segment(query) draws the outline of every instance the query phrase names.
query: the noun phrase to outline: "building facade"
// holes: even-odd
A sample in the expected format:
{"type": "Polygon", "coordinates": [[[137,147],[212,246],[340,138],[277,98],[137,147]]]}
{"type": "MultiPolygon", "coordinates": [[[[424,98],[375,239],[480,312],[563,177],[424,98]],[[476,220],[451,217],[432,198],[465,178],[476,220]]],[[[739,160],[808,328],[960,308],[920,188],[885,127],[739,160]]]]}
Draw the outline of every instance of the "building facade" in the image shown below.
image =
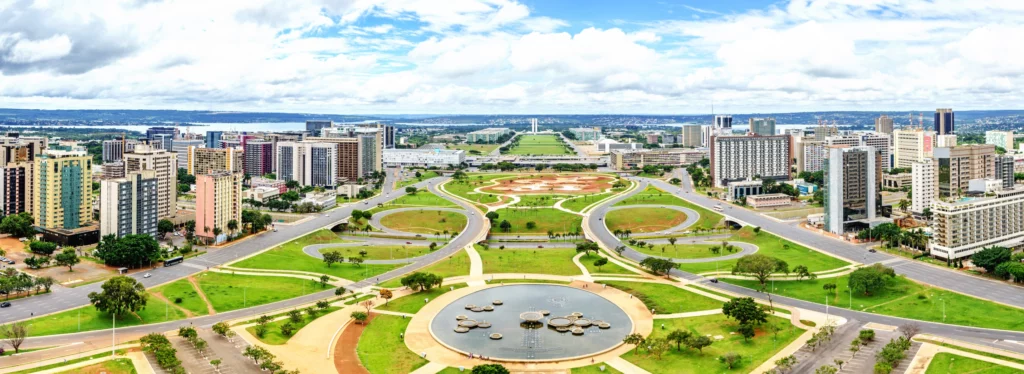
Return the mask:
{"type": "Polygon", "coordinates": [[[332,187],[338,185],[338,173],[336,169],[338,165],[338,145],[334,143],[306,141],[302,142],[278,142],[278,155],[277,176],[279,180],[285,181],[294,180],[305,186],[317,186],[332,187]]]}
{"type": "Polygon", "coordinates": [[[683,125],[681,130],[681,134],[682,138],[680,142],[684,147],[702,147],[701,136],[701,125],[683,125]]]}
{"type": "Polygon", "coordinates": [[[951,148],[936,148],[934,152],[934,158],[937,163],[936,169],[939,182],[939,197],[952,197],[961,196],[969,190],[969,181],[973,179],[996,178],[995,168],[996,164],[995,146],[989,145],[971,144],[973,145],[963,145],[951,148]]]}
{"type": "Polygon", "coordinates": [[[893,155],[894,163],[893,167],[902,168],[910,168],[915,162],[923,162],[932,157],[933,150],[936,145],[936,133],[933,131],[925,131],[918,129],[902,129],[900,130],[894,130],[893,135],[894,139],[893,144],[893,155]]]}
{"type": "Polygon", "coordinates": [[[46,229],[71,230],[92,224],[92,183],[91,170],[92,158],[83,150],[60,150],[52,149],[35,158],[34,184],[37,190],[33,197],[33,216],[35,225],[46,229]]]}
{"type": "Polygon", "coordinates": [[[874,147],[876,151],[880,153],[880,159],[883,170],[890,170],[890,160],[891,140],[889,135],[880,133],[862,133],[856,134],[826,137],[825,144],[826,147],[837,146],[843,146],[860,147],[867,146],[874,147]]]}
{"type": "Polygon", "coordinates": [[[749,122],[750,132],[754,134],[765,136],[770,136],[776,134],[776,122],[775,118],[769,118],[749,118],[749,122]]]}
{"type": "Polygon", "coordinates": [[[938,135],[955,134],[955,115],[952,108],[940,108],[936,110],[934,117],[934,132],[938,135]]]}
{"type": "Polygon", "coordinates": [[[1002,186],[1005,189],[1011,189],[1015,184],[1014,171],[1015,173],[1015,159],[1013,156],[1003,155],[996,155],[995,162],[995,178],[1001,180],[1002,186]]]}
{"type": "Polygon", "coordinates": [[[154,170],[143,170],[142,171],[128,174],[126,178],[106,179],[101,182],[100,197],[100,237],[111,235],[118,237],[135,234],[146,234],[156,238],[158,234],[157,226],[158,220],[158,181],[154,170]]]}
{"type": "Polygon", "coordinates": [[[922,214],[926,208],[930,208],[932,202],[938,198],[938,193],[937,162],[930,159],[922,162],[917,162],[912,165],[911,170],[912,180],[911,211],[917,214],[922,214]]]}
{"type": "Polygon", "coordinates": [[[319,120],[307,120],[306,123],[306,131],[312,136],[320,136],[322,129],[327,128],[334,127],[333,121],[319,120]]]}
{"type": "Polygon", "coordinates": [[[244,162],[242,150],[234,148],[208,148],[190,147],[188,153],[188,174],[195,175],[206,173],[213,171],[228,171],[241,173],[244,172],[244,162]]]}
{"type": "Polygon", "coordinates": [[[711,166],[710,175],[715,187],[724,188],[729,182],[752,179],[757,176],[762,179],[785,180],[789,179],[792,160],[790,156],[791,152],[790,136],[786,135],[776,136],[719,136],[713,137],[710,151],[710,160],[711,166]]]}
{"type": "Polygon", "coordinates": [[[1014,131],[1001,131],[993,130],[985,132],[985,143],[1000,147],[1006,150],[1014,150],[1014,131]]]}
{"type": "Polygon", "coordinates": [[[488,128],[467,133],[467,143],[495,143],[502,136],[511,132],[511,130],[504,128],[488,128]]]}
{"type": "Polygon", "coordinates": [[[218,243],[224,240],[229,232],[227,223],[234,220],[241,226],[242,196],[242,186],[243,174],[226,171],[222,170],[196,176],[196,218],[195,235],[209,242],[218,243]],[[214,230],[220,232],[219,236],[214,230]]]}
{"type": "Polygon", "coordinates": [[[156,149],[143,145],[138,145],[133,152],[124,154],[125,173],[127,175],[145,170],[154,170],[157,179],[158,217],[162,218],[175,216],[177,209],[176,205],[177,199],[177,154],[163,149],[156,149]]]}
{"type": "Polygon", "coordinates": [[[223,135],[223,131],[206,131],[204,138],[204,143],[206,148],[221,148],[220,142],[223,135]]]}
{"type": "Polygon", "coordinates": [[[383,162],[385,166],[403,166],[446,167],[450,165],[459,165],[465,162],[465,151],[461,150],[431,149],[418,148],[420,149],[385,149],[384,152],[383,162]]]}
{"type": "Polygon", "coordinates": [[[825,220],[825,226],[828,231],[837,235],[845,234],[847,224],[856,221],[869,221],[875,219],[876,212],[877,174],[877,152],[873,147],[865,146],[852,147],[848,146],[834,146],[829,148],[829,156],[824,172],[825,183],[824,188],[825,220]]]}
{"type": "Polygon", "coordinates": [[[824,141],[818,141],[811,137],[796,137],[796,141],[794,144],[794,157],[796,165],[796,173],[806,172],[815,172],[823,170],[824,164],[827,157],[827,147],[824,141]]]}
{"type": "Polygon", "coordinates": [[[688,165],[697,162],[706,157],[706,153],[700,150],[686,149],[637,149],[635,150],[613,150],[609,155],[609,166],[619,170],[624,170],[632,168],[642,168],[648,165],[664,165],[677,166],[688,165]]]}
{"type": "Polygon", "coordinates": [[[730,115],[715,115],[713,125],[715,129],[727,129],[731,132],[733,120],[733,117],[730,115]]]}
{"type": "Polygon", "coordinates": [[[189,167],[189,151],[191,147],[198,147],[204,144],[204,141],[200,140],[178,140],[173,143],[173,151],[177,156],[177,168],[187,170],[189,167]]]}
{"type": "Polygon", "coordinates": [[[246,175],[253,176],[261,176],[272,172],[274,159],[274,144],[266,141],[262,141],[248,140],[244,147],[244,171],[246,175]]]}
{"type": "Polygon", "coordinates": [[[1024,187],[992,192],[995,196],[979,198],[969,198],[952,201],[937,200],[932,204],[933,220],[931,225],[932,235],[929,247],[931,256],[949,259],[956,259],[970,256],[982,249],[992,246],[1016,247],[1024,241],[1024,187]]]}
{"type": "Polygon", "coordinates": [[[875,119],[875,132],[887,134],[892,134],[894,130],[894,123],[893,118],[888,117],[888,116],[884,114],[879,117],[875,119]]]}
{"type": "Polygon", "coordinates": [[[596,141],[602,138],[601,132],[600,128],[592,127],[590,128],[570,128],[568,131],[573,134],[578,141],[596,141]]]}
{"type": "Polygon", "coordinates": [[[139,141],[132,139],[130,140],[105,140],[102,144],[102,162],[105,163],[118,161],[122,160],[124,153],[133,151],[135,146],[139,141]]]}
{"type": "Polygon", "coordinates": [[[22,162],[9,162],[6,166],[2,168],[2,176],[0,176],[0,198],[2,198],[2,212],[4,216],[16,214],[23,212],[32,212],[32,208],[34,192],[34,183],[33,178],[34,162],[24,161],[22,162]]]}

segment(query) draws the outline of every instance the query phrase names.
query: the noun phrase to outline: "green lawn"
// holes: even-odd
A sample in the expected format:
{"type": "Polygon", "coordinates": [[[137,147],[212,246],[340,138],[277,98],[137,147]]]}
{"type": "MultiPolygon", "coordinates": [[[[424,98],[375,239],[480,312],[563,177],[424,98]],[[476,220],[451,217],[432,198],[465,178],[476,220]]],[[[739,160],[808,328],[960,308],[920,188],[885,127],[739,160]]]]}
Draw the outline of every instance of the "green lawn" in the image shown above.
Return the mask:
{"type": "Polygon", "coordinates": [[[197,315],[208,315],[208,310],[207,306],[191,283],[186,279],[180,279],[171,283],[150,290],[150,292],[161,292],[168,301],[175,302],[176,298],[181,298],[182,302],[175,305],[186,309],[197,315]]]}
{"type": "Polygon", "coordinates": [[[468,174],[466,179],[462,180],[451,180],[444,185],[446,191],[450,193],[481,204],[487,204],[499,201],[497,195],[485,193],[483,194],[472,191],[477,188],[492,185],[491,181],[495,179],[510,177],[515,175],[507,174],[486,174],[475,173],[468,174]]]}
{"type": "MultiPolygon", "coordinates": [[[[757,245],[760,250],[756,253],[778,258],[786,261],[791,269],[799,265],[806,265],[811,272],[816,272],[834,269],[849,265],[848,262],[805,247],[789,241],[764,231],[755,234],[750,226],[734,231],[734,235],[726,240],[731,241],[741,241],[757,245]]],[[[716,267],[721,271],[730,271],[737,259],[714,262],[680,264],[679,268],[684,271],[695,273],[699,273],[715,271],[716,267]]]]}
{"type": "Polygon", "coordinates": [[[966,357],[949,353],[942,352],[935,355],[927,368],[926,374],[955,374],[966,373],[989,374],[1005,374],[1020,373],[1019,370],[984,361],[966,357]]]}
{"type": "Polygon", "coordinates": [[[390,214],[381,218],[380,223],[385,227],[405,232],[432,234],[446,231],[450,233],[459,232],[463,230],[467,224],[467,216],[461,213],[435,210],[421,210],[417,211],[406,211],[390,214]]]}
{"type": "MultiPolygon", "coordinates": [[[[419,271],[439,275],[446,278],[451,277],[469,275],[470,269],[470,262],[468,254],[464,250],[460,250],[447,258],[419,271]]],[[[401,287],[400,277],[384,282],[379,286],[389,288],[401,287]]]]}
{"type": "Polygon", "coordinates": [[[374,374],[399,373],[404,374],[409,373],[426,364],[427,361],[408,349],[400,336],[405,330],[411,319],[388,315],[377,315],[368,325],[361,336],[357,344],[356,351],[361,363],[369,372],[374,374]]]}
{"type": "MultiPolygon", "coordinates": [[[[1024,331],[1024,310],[916,283],[898,275],[885,290],[866,296],[861,293],[854,293],[852,297],[852,305],[855,310],[933,322],[944,322],[950,324],[1008,330],[1024,331]],[[945,304],[946,316],[943,320],[943,302],[945,304]]],[[[829,303],[844,308],[850,308],[851,298],[848,289],[848,276],[833,278],[820,278],[815,280],[793,281],[776,281],[774,287],[778,295],[824,304],[826,293],[822,288],[825,283],[835,283],[838,287],[838,301],[834,293],[829,296],[829,303]]],[[[736,280],[723,278],[722,281],[753,289],[759,288],[757,281],[736,280]]]]}
{"type": "Polygon", "coordinates": [[[316,309],[321,312],[314,318],[310,318],[308,314],[305,313],[305,309],[300,310],[302,314],[300,322],[295,323],[287,318],[268,323],[268,329],[263,338],[257,337],[254,325],[245,329],[263,343],[271,345],[282,345],[287,343],[291,336],[284,336],[280,331],[281,326],[290,322],[295,329],[292,336],[296,334],[303,328],[314,320],[323,316],[341,309],[342,308],[332,306],[324,310],[316,309]]]}
{"type": "Polygon", "coordinates": [[[658,325],[664,323],[665,329],[655,328],[650,337],[664,337],[673,330],[680,329],[703,335],[721,336],[725,339],[716,341],[701,352],[683,347],[683,351],[677,351],[674,346],[658,360],[656,356],[650,355],[642,348],[639,353],[631,351],[621,356],[626,360],[654,374],[669,373],[748,373],[797,338],[804,330],[797,328],[782,318],[770,317],[769,322],[781,328],[777,335],[767,332],[764,326],[757,328],[755,337],[746,342],[740,334],[730,335],[730,332],[736,332],[739,325],[735,320],[727,319],[723,314],[713,315],[689,318],[657,320],[658,325]],[[742,356],[742,362],[730,371],[717,358],[729,352],[734,352],[742,356]]]}
{"type": "Polygon", "coordinates": [[[403,297],[389,301],[386,305],[382,305],[375,309],[413,314],[417,313],[422,307],[426,305],[423,301],[425,298],[431,301],[443,294],[449,292],[451,287],[457,289],[465,287],[465,284],[459,284],[457,285],[447,285],[433,288],[428,291],[422,291],[403,297]]]}
{"type": "Polygon", "coordinates": [[[731,254],[722,250],[719,254],[715,254],[709,249],[717,245],[697,244],[680,244],[678,241],[676,245],[667,244],[655,244],[652,250],[646,246],[642,247],[627,244],[627,246],[641,253],[657,256],[670,258],[687,259],[709,258],[725,256],[731,254]]]}
{"type": "Polygon", "coordinates": [[[670,205],[686,207],[695,211],[701,216],[693,227],[697,227],[705,229],[711,229],[716,227],[722,221],[723,216],[719,214],[690,203],[673,195],[652,186],[648,186],[645,190],[622,201],[613,206],[638,205],[670,205]]]}
{"type": "Polygon", "coordinates": [[[370,210],[375,213],[381,211],[393,209],[413,207],[457,207],[456,204],[437,195],[429,191],[420,191],[415,194],[408,194],[387,203],[380,207],[376,207],[370,210]]]}
{"type": "Polygon", "coordinates": [[[479,156],[480,155],[486,155],[498,148],[501,144],[472,144],[461,143],[457,144],[449,144],[445,147],[448,149],[455,150],[462,150],[466,151],[467,156],[473,155],[474,156],[479,155],[477,154],[469,152],[474,150],[480,152],[479,156]]]}
{"type": "MultiPolygon", "coordinates": [[[[339,251],[345,258],[360,257],[359,251],[366,251],[367,254],[364,259],[371,260],[394,259],[399,259],[417,257],[430,253],[430,248],[425,246],[403,245],[370,245],[368,246],[334,247],[320,249],[319,252],[324,253],[332,251],[339,251]]],[[[439,242],[439,246],[443,243],[439,242]]]]}
{"type": "Polygon", "coordinates": [[[610,261],[605,265],[604,265],[599,268],[592,264],[600,257],[593,254],[583,255],[579,260],[591,274],[599,273],[600,274],[616,274],[637,275],[637,274],[613,263],[610,261]]]}
{"type": "Polygon", "coordinates": [[[418,178],[412,177],[409,179],[399,181],[396,186],[397,189],[404,189],[404,187],[421,182],[425,180],[439,176],[439,175],[436,171],[424,170],[415,170],[421,173],[421,176],[418,178]]]}
{"type": "Polygon", "coordinates": [[[519,195],[520,201],[515,205],[521,207],[553,207],[557,202],[571,196],[566,195],[540,194],[525,194],[523,195],[519,195]]]}
{"type": "Polygon", "coordinates": [[[598,194],[594,194],[586,195],[582,197],[574,198],[567,201],[563,202],[561,206],[566,209],[577,212],[581,212],[585,208],[590,205],[603,199],[608,197],[611,193],[602,193],[598,194]]]}
{"type": "Polygon", "coordinates": [[[673,209],[665,208],[631,208],[615,210],[606,216],[605,222],[609,231],[622,230],[630,230],[634,233],[654,232],[668,229],[683,223],[687,218],[685,213],[673,209]]]}
{"type": "Polygon", "coordinates": [[[506,249],[502,250],[495,247],[485,250],[478,246],[477,250],[480,254],[483,264],[483,270],[484,274],[503,273],[521,273],[563,275],[569,276],[581,275],[581,271],[571,260],[577,253],[574,248],[530,249],[506,249]]]}
{"type": "Polygon", "coordinates": [[[228,311],[265,304],[288,299],[324,290],[316,280],[287,277],[240,275],[211,272],[204,272],[196,275],[199,286],[210,301],[215,310],[222,313],[228,311]]]}
{"type": "Polygon", "coordinates": [[[503,154],[520,155],[563,155],[572,154],[570,148],[556,135],[520,135],[518,145],[503,154]]]}
{"type": "Polygon", "coordinates": [[[356,265],[348,263],[340,264],[335,264],[329,267],[321,260],[307,255],[301,250],[307,245],[329,243],[344,242],[334,232],[324,229],[286,243],[257,255],[230,265],[241,268],[276,270],[289,270],[302,271],[326,274],[355,281],[379,275],[397,267],[399,265],[356,265]]]}
{"type": "Polygon", "coordinates": [[[670,285],[655,283],[612,281],[599,282],[632,294],[641,300],[650,308],[654,308],[658,313],[667,314],[709,310],[722,308],[723,302],[670,285]]]}
{"type": "Polygon", "coordinates": [[[56,374],[84,373],[124,374],[133,374],[137,373],[131,359],[123,358],[118,359],[112,359],[100,363],[60,372],[56,374]]]}
{"type": "MultiPolygon", "coordinates": [[[[69,310],[46,316],[38,317],[26,321],[28,328],[29,336],[41,336],[107,329],[112,327],[111,315],[97,311],[92,305],[69,310]]],[[[118,319],[116,324],[119,328],[146,324],[180,320],[185,318],[185,313],[153,297],[149,297],[145,308],[136,313],[137,316],[126,316],[118,319]]]]}
{"type": "Polygon", "coordinates": [[[612,374],[622,374],[622,372],[615,369],[608,365],[604,363],[600,363],[582,367],[580,367],[571,369],[571,374],[605,374],[603,373],[612,374]],[[604,372],[599,368],[604,365],[604,372]]]}
{"type": "Polygon", "coordinates": [[[564,233],[576,231],[581,231],[582,217],[577,215],[551,208],[525,209],[511,209],[505,208],[495,211],[500,215],[491,228],[491,233],[495,235],[515,235],[519,234],[534,235],[545,235],[549,231],[556,233],[564,233]],[[503,232],[498,225],[505,220],[509,221],[511,228],[509,232],[503,232]],[[534,222],[535,226],[532,230],[527,228],[527,222],[534,222]]]}

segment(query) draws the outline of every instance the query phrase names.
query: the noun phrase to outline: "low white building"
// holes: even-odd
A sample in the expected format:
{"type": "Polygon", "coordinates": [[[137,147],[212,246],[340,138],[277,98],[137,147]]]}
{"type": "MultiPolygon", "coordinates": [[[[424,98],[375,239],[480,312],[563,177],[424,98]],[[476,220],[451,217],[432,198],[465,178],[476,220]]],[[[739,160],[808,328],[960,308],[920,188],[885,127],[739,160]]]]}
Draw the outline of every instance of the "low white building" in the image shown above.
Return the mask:
{"type": "Polygon", "coordinates": [[[417,166],[432,167],[430,166],[445,167],[451,165],[459,165],[465,161],[465,151],[461,150],[449,150],[437,148],[428,149],[420,148],[418,149],[385,149],[383,153],[383,164],[386,166],[417,166]]]}
{"type": "Polygon", "coordinates": [[[272,200],[277,199],[280,194],[280,189],[273,187],[261,186],[263,187],[254,187],[247,190],[243,191],[243,198],[258,201],[264,204],[272,200]]]}
{"type": "Polygon", "coordinates": [[[299,201],[297,204],[310,203],[319,207],[323,210],[329,209],[335,207],[337,204],[336,199],[336,195],[333,191],[329,190],[328,191],[320,194],[307,194],[306,197],[299,201]]]}
{"type": "Polygon", "coordinates": [[[336,192],[338,196],[347,196],[350,198],[356,197],[360,192],[367,189],[367,185],[350,184],[346,184],[337,187],[336,192]]]}

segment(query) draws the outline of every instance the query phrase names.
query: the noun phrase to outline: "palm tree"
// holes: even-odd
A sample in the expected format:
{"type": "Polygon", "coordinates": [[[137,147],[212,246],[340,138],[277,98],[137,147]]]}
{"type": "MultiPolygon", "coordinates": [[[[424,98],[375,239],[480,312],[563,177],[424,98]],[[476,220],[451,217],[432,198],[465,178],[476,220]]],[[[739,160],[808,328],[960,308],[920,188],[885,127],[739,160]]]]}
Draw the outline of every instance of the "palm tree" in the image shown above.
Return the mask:
{"type": "Polygon", "coordinates": [[[904,212],[906,212],[908,207],[912,204],[907,200],[905,199],[901,199],[898,203],[897,205],[900,210],[904,212]]]}
{"type": "Polygon", "coordinates": [[[234,219],[228,221],[227,226],[228,230],[230,230],[232,234],[233,235],[238,228],[238,221],[234,219]]]}

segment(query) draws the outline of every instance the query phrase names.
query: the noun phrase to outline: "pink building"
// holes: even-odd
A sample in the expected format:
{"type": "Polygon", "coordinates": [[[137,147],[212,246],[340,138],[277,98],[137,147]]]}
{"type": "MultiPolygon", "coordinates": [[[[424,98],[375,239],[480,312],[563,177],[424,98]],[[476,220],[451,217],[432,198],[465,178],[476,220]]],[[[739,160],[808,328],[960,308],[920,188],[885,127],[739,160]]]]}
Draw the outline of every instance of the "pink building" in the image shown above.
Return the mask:
{"type": "Polygon", "coordinates": [[[228,234],[232,234],[228,228],[228,222],[234,219],[241,228],[242,173],[233,173],[226,171],[217,171],[207,174],[196,175],[196,236],[204,239],[208,242],[219,243],[225,240],[228,234]],[[216,235],[215,231],[219,231],[221,235],[216,235]]]}

